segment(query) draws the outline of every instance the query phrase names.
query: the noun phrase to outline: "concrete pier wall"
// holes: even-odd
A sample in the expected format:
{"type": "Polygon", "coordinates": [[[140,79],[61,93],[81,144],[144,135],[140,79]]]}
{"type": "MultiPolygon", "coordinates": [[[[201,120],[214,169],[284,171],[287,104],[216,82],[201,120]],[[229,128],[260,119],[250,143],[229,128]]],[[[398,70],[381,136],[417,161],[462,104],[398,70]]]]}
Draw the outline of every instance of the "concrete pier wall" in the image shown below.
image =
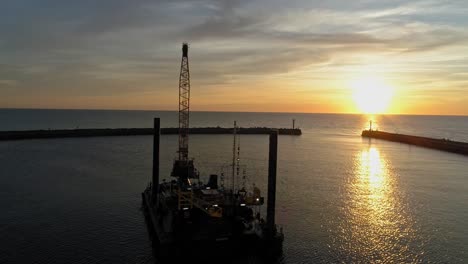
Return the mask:
{"type": "MultiPolygon", "coordinates": [[[[76,129],[54,130],[39,130],[17,131],[0,131],[0,141],[5,140],[41,139],[48,138],[86,137],[117,136],[151,135],[153,135],[153,128],[118,128],[116,129],[76,129]]],[[[201,127],[199,128],[189,128],[189,134],[233,134],[233,128],[211,127],[201,127]]],[[[269,134],[273,128],[259,127],[252,128],[238,128],[237,134],[269,134]]],[[[277,129],[280,135],[301,135],[302,133],[300,129],[281,128],[277,129]]],[[[161,128],[161,134],[178,134],[178,128],[161,128]]]]}
{"type": "Polygon", "coordinates": [[[423,147],[445,151],[459,154],[468,155],[468,143],[462,142],[453,141],[445,139],[439,139],[424,137],[401,134],[390,133],[381,131],[375,131],[363,130],[362,133],[362,137],[374,138],[378,139],[409,144],[423,147]]]}

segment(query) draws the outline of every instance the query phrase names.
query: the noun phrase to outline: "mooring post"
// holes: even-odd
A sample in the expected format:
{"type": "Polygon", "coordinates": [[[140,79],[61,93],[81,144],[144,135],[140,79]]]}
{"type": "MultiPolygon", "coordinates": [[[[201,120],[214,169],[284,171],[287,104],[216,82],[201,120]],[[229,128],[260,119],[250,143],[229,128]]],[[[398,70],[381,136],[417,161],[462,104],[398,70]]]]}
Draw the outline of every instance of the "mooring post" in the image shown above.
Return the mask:
{"type": "Polygon", "coordinates": [[[270,236],[275,233],[275,210],[276,188],[277,161],[278,130],[275,130],[270,133],[269,142],[269,156],[268,179],[268,190],[267,213],[267,228],[270,236]]]}
{"type": "Polygon", "coordinates": [[[152,181],[152,185],[151,200],[153,204],[157,203],[158,199],[159,183],[159,168],[160,150],[159,152],[160,146],[160,118],[154,118],[154,122],[153,153],[153,160],[152,181]]]}

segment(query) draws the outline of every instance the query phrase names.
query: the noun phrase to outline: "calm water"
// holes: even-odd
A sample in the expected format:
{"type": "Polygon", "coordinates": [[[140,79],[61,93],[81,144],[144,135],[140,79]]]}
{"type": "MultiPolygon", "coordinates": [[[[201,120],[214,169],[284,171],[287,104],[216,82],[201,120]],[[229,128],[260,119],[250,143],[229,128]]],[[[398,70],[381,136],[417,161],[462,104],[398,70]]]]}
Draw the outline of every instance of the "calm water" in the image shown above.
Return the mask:
{"type": "MultiPolygon", "coordinates": [[[[369,118],[357,115],[228,113],[194,112],[191,121],[193,126],[228,126],[236,119],[241,126],[263,126],[290,127],[292,117],[303,130],[303,136],[280,136],[278,171],[277,222],[284,227],[285,237],[283,263],[380,262],[463,263],[468,261],[468,157],[391,142],[363,139],[359,135],[369,118]]],[[[0,263],[153,263],[154,260],[143,216],[140,210],[140,193],[149,181],[151,173],[151,136],[134,136],[20,141],[0,142],[0,263]]],[[[0,110],[0,130],[106,127],[150,127],[154,116],[160,116],[164,127],[177,125],[176,112],[122,111],[0,110]]],[[[386,116],[375,119],[381,130],[468,141],[468,117],[412,116],[386,116]]],[[[213,172],[220,172],[231,158],[232,138],[228,135],[193,135],[190,140],[190,152],[204,177],[213,172]]],[[[241,136],[241,160],[246,168],[250,183],[255,182],[266,192],[267,156],[267,137],[262,135],[241,136]]],[[[168,176],[177,145],[177,137],[173,135],[162,136],[161,156],[162,174],[168,176]]]]}

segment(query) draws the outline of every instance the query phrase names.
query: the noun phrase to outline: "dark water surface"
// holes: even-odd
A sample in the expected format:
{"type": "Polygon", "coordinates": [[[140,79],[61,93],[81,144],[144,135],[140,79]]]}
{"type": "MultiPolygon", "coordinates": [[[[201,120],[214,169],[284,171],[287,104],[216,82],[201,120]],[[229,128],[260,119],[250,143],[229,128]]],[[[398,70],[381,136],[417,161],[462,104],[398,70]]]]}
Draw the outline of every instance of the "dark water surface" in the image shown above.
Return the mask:
{"type": "MultiPolygon", "coordinates": [[[[277,223],[283,226],[285,237],[283,263],[377,262],[452,263],[468,262],[468,157],[396,143],[360,138],[360,130],[366,126],[368,117],[355,115],[235,113],[194,112],[191,121],[193,126],[228,126],[236,119],[241,126],[261,126],[290,127],[292,117],[303,130],[303,136],[280,136],[279,143],[277,210],[277,223]]],[[[154,263],[151,244],[140,208],[142,191],[150,179],[152,138],[147,136],[35,140],[0,142],[0,263],[154,263]]],[[[150,127],[154,116],[160,116],[164,127],[177,125],[177,113],[171,112],[127,111],[0,110],[0,130],[63,128],[150,127]]],[[[414,116],[384,116],[375,120],[381,130],[468,141],[468,117],[414,116]]],[[[190,138],[190,151],[203,177],[224,170],[231,159],[232,137],[228,135],[195,135],[190,138]]],[[[266,193],[267,155],[267,135],[246,135],[241,137],[241,162],[246,168],[250,183],[255,182],[266,193]]],[[[169,175],[177,144],[176,135],[163,135],[161,141],[161,175],[169,175]]]]}

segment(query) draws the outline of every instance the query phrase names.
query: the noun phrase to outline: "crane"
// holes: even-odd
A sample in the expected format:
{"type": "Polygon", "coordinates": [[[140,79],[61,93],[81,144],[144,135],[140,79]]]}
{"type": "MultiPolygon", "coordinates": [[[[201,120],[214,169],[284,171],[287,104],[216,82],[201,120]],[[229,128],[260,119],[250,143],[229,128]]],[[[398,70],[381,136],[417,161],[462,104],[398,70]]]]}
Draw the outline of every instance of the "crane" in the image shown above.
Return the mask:
{"type": "Polygon", "coordinates": [[[193,159],[189,159],[188,154],[189,131],[190,97],[190,77],[188,55],[188,43],[182,43],[182,56],[179,80],[179,113],[178,117],[179,127],[179,138],[178,157],[174,162],[171,176],[178,177],[184,182],[190,183],[190,178],[198,178],[198,173],[193,164],[193,159]]]}

